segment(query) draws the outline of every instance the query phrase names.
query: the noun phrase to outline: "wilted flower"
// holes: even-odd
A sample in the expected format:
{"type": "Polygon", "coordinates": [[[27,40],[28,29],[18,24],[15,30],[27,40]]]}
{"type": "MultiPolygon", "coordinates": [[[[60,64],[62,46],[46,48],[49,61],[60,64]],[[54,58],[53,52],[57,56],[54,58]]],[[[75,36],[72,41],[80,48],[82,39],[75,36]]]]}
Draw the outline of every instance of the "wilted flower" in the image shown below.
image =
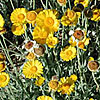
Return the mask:
{"type": "Polygon", "coordinates": [[[0,53],[0,62],[4,62],[6,59],[5,55],[2,53],[0,53]]]}
{"type": "Polygon", "coordinates": [[[45,48],[41,45],[40,44],[38,48],[34,48],[34,54],[39,57],[40,56],[42,56],[44,54],[45,50],[45,48]]]}
{"type": "Polygon", "coordinates": [[[29,52],[26,56],[26,57],[28,60],[32,60],[35,59],[35,54],[33,52],[29,52]]]}

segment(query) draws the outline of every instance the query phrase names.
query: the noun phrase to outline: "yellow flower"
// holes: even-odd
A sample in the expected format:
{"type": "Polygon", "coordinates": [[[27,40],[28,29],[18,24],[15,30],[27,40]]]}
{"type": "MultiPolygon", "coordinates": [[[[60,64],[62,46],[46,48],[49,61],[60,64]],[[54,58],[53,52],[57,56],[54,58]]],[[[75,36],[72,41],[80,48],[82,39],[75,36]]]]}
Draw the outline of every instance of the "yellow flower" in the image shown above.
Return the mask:
{"type": "Polygon", "coordinates": [[[67,26],[70,25],[68,26],[76,25],[78,21],[78,14],[72,10],[71,10],[68,8],[64,15],[61,19],[61,23],[65,26],[67,26]]]}
{"type": "Polygon", "coordinates": [[[13,22],[15,26],[16,25],[24,24],[26,20],[26,16],[27,10],[24,8],[18,8],[14,9],[15,10],[11,13],[11,17],[10,17],[12,24],[13,22]]]}
{"type": "Polygon", "coordinates": [[[1,14],[0,15],[0,28],[3,27],[5,22],[1,14]]]}
{"type": "Polygon", "coordinates": [[[37,15],[36,22],[37,25],[43,27],[48,28],[46,29],[50,32],[57,32],[59,27],[59,20],[56,19],[56,15],[54,14],[53,10],[44,10],[42,11],[37,15]]]}
{"type": "Polygon", "coordinates": [[[59,85],[59,84],[58,80],[50,80],[49,84],[48,82],[49,88],[51,90],[52,90],[56,91],[59,85]]]}
{"type": "Polygon", "coordinates": [[[41,76],[42,73],[43,75],[43,68],[42,63],[37,60],[33,60],[31,61],[27,61],[24,65],[23,69],[23,73],[25,76],[25,77],[30,79],[31,78],[38,78],[36,77],[41,76]]]}
{"type": "Polygon", "coordinates": [[[100,9],[94,9],[93,12],[93,17],[90,19],[96,21],[100,21],[100,9]]]}
{"type": "Polygon", "coordinates": [[[76,48],[71,46],[66,46],[65,49],[64,47],[60,53],[60,57],[65,61],[68,61],[74,59],[76,56],[76,48]]]}
{"type": "Polygon", "coordinates": [[[58,43],[58,39],[55,37],[53,37],[53,34],[49,34],[48,38],[46,40],[46,44],[49,46],[47,47],[54,48],[57,43],[58,43]]]}
{"type": "Polygon", "coordinates": [[[46,42],[46,38],[47,38],[49,34],[48,30],[47,30],[44,28],[43,28],[36,26],[34,30],[33,29],[32,37],[33,35],[33,40],[35,40],[39,43],[41,44],[45,44],[46,42]]]}
{"type": "Polygon", "coordinates": [[[95,100],[92,98],[88,99],[91,100],[95,100]]]}
{"type": "Polygon", "coordinates": [[[65,6],[67,2],[67,0],[57,0],[57,2],[58,2],[60,6],[65,6]]]}
{"type": "Polygon", "coordinates": [[[34,11],[28,11],[26,15],[26,20],[30,25],[32,22],[33,27],[36,21],[37,13],[34,11]]]}
{"type": "Polygon", "coordinates": [[[73,93],[74,91],[75,84],[74,81],[71,79],[73,78],[67,77],[66,80],[64,76],[63,78],[60,79],[59,85],[58,92],[62,92],[60,93],[70,95],[72,91],[73,93]]]}
{"type": "Polygon", "coordinates": [[[0,62],[4,62],[6,59],[7,58],[3,55],[5,54],[0,53],[0,62]]]}
{"type": "Polygon", "coordinates": [[[72,39],[74,38],[70,37],[69,42],[71,45],[72,46],[76,46],[77,44],[77,42],[72,39]]]}
{"type": "Polygon", "coordinates": [[[29,52],[26,57],[28,60],[32,60],[35,59],[35,56],[33,52],[29,52]]]}
{"type": "Polygon", "coordinates": [[[75,5],[80,4],[81,4],[85,7],[88,7],[89,1],[90,0],[75,0],[74,3],[75,5]]]}
{"type": "Polygon", "coordinates": [[[39,100],[53,100],[51,97],[47,96],[40,96],[36,99],[39,100]]]}
{"type": "Polygon", "coordinates": [[[0,35],[4,34],[6,31],[7,30],[3,27],[0,27],[0,35]]]}
{"type": "Polygon", "coordinates": [[[35,82],[35,85],[40,86],[44,83],[45,79],[44,77],[40,76],[40,78],[39,76],[35,82]]]}
{"type": "Polygon", "coordinates": [[[26,24],[22,25],[15,26],[17,25],[12,25],[12,29],[11,29],[14,35],[18,35],[19,36],[23,34],[24,34],[25,31],[27,27],[26,28],[26,24]],[[24,28],[25,28],[25,29],[24,30],[24,28]]]}
{"type": "Polygon", "coordinates": [[[75,82],[77,81],[77,76],[74,74],[69,77],[75,82]]]}
{"type": "Polygon", "coordinates": [[[4,71],[6,67],[5,63],[3,62],[4,63],[0,63],[0,72],[4,71]]]}
{"type": "Polygon", "coordinates": [[[0,87],[4,87],[7,86],[10,79],[9,75],[7,73],[3,72],[1,72],[0,75],[0,87]]]}
{"type": "Polygon", "coordinates": [[[89,57],[89,60],[87,61],[94,61],[94,58],[93,57],[89,57]]]}

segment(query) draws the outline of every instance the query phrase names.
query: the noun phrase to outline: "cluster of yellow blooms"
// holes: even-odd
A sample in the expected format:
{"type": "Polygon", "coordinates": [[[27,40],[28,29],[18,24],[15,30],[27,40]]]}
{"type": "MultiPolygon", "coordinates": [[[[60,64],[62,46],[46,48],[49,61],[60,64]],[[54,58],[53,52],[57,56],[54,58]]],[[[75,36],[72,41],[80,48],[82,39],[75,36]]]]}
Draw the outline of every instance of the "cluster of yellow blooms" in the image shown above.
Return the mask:
{"type": "Polygon", "coordinates": [[[53,79],[49,81],[51,82],[48,83],[50,90],[61,92],[63,94],[65,94],[70,95],[72,91],[73,92],[74,92],[75,84],[75,83],[77,80],[77,76],[73,74],[74,75],[69,76],[71,77],[65,77],[67,78],[63,77],[61,78],[59,82],[58,79],[53,79]]]}
{"type": "Polygon", "coordinates": [[[0,87],[5,87],[8,83],[10,79],[9,75],[5,72],[3,72],[6,68],[5,60],[5,56],[1,53],[0,54],[0,87]]]}

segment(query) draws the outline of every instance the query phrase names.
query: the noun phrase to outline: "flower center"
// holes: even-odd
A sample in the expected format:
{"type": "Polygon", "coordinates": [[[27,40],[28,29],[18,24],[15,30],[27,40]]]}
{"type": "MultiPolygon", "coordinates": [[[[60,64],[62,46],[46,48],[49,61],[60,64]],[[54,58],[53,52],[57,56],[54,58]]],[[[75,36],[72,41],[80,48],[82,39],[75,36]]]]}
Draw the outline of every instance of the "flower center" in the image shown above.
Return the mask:
{"type": "Polygon", "coordinates": [[[36,66],[32,66],[30,70],[33,74],[34,73],[37,71],[37,67],[36,66]]]}
{"type": "Polygon", "coordinates": [[[70,18],[74,18],[72,17],[76,14],[72,11],[69,11],[67,14],[67,16],[70,18]]]}
{"type": "Polygon", "coordinates": [[[16,26],[16,31],[21,31],[22,28],[24,28],[20,25],[21,26],[16,26]]]}
{"type": "Polygon", "coordinates": [[[37,16],[35,12],[28,12],[26,16],[29,21],[34,21],[36,19],[36,15],[37,16]]]}
{"type": "Polygon", "coordinates": [[[99,66],[99,64],[95,61],[90,61],[88,66],[90,66],[88,67],[92,70],[97,70],[99,66]]]}
{"type": "Polygon", "coordinates": [[[63,3],[67,0],[58,0],[59,3],[63,3]]]}
{"type": "Polygon", "coordinates": [[[0,71],[1,71],[5,68],[5,64],[3,63],[1,63],[0,66],[0,71]]]}
{"type": "Polygon", "coordinates": [[[25,44],[25,48],[27,49],[31,49],[33,45],[33,42],[30,42],[29,40],[29,42],[25,44]]]}
{"type": "Polygon", "coordinates": [[[54,25],[54,21],[52,17],[48,17],[47,19],[46,17],[45,24],[47,26],[53,26],[54,25]]]}
{"type": "Polygon", "coordinates": [[[69,49],[66,53],[67,56],[71,56],[72,55],[72,51],[70,50],[69,49]]]}
{"type": "Polygon", "coordinates": [[[84,2],[84,0],[79,0],[79,2],[84,2]]]}
{"type": "Polygon", "coordinates": [[[0,83],[3,82],[5,82],[7,79],[8,78],[4,75],[0,75],[0,83]]]}
{"type": "Polygon", "coordinates": [[[82,31],[80,30],[76,30],[73,35],[75,38],[80,40],[83,39],[84,35],[82,31]]]}
{"type": "Polygon", "coordinates": [[[69,83],[65,83],[63,86],[63,88],[65,91],[69,89],[70,88],[70,84],[69,83]]]}
{"type": "Polygon", "coordinates": [[[20,21],[24,20],[25,16],[24,14],[19,14],[18,17],[19,21],[20,21]]]}
{"type": "Polygon", "coordinates": [[[49,83],[49,85],[52,89],[56,89],[58,86],[58,82],[56,81],[51,80],[49,83]]]}

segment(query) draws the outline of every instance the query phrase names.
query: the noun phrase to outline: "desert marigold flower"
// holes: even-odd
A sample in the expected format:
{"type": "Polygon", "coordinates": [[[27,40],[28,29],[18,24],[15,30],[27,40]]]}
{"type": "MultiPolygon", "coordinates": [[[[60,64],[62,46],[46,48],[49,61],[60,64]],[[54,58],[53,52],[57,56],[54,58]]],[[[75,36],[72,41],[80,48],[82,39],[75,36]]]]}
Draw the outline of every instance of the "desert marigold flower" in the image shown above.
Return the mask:
{"type": "Polygon", "coordinates": [[[2,53],[0,53],[0,62],[4,62],[6,59],[5,55],[2,53]]]}
{"type": "Polygon", "coordinates": [[[12,25],[12,28],[11,29],[13,34],[16,35],[20,36],[20,35],[24,34],[27,27],[26,28],[26,24],[22,25],[15,26],[17,25],[12,25]]]}
{"type": "Polygon", "coordinates": [[[52,90],[56,91],[59,85],[59,84],[58,80],[50,80],[49,84],[48,82],[49,88],[51,90],[52,90]]]}
{"type": "Polygon", "coordinates": [[[57,32],[59,27],[59,22],[61,22],[57,19],[56,18],[56,17],[53,11],[49,9],[48,10],[44,10],[40,12],[37,16],[36,21],[36,23],[38,26],[48,28],[46,29],[50,32],[57,32]]]}
{"type": "Polygon", "coordinates": [[[100,9],[94,9],[93,11],[93,15],[91,19],[91,20],[96,21],[100,21],[100,9]]]}
{"type": "Polygon", "coordinates": [[[45,28],[39,27],[37,25],[33,31],[32,36],[33,36],[33,40],[36,40],[38,42],[36,43],[45,44],[46,42],[46,38],[48,37],[49,33],[49,31],[45,28]]]}
{"type": "Polygon", "coordinates": [[[55,37],[53,37],[53,34],[49,34],[48,38],[46,40],[46,44],[49,46],[47,47],[54,48],[57,43],[58,43],[58,39],[55,37]]]}
{"type": "Polygon", "coordinates": [[[0,72],[4,71],[6,67],[5,63],[3,62],[1,63],[0,64],[0,72]]]}
{"type": "Polygon", "coordinates": [[[61,19],[61,23],[65,26],[67,26],[70,25],[68,26],[76,25],[78,21],[78,13],[74,12],[76,11],[71,10],[68,8],[64,15],[63,15],[61,19]]]}
{"type": "Polygon", "coordinates": [[[62,92],[60,93],[70,95],[72,91],[73,93],[74,91],[75,84],[73,79],[72,81],[72,78],[68,77],[67,76],[66,80],[64,76],[63,78],[60,79],[59,85],[58,92],[62,92]]]}
{"type": "Polygon", "coordinates": [[[5,22],[4,19],[0,13],[0,28],[2,28],[3,27],[5,22]]]}
{"type": "Polygon", "coordinates": [[[77,76],[74,74],[69,77],[75,82],[77,81],[77,76]]]}
{"type": "Polygon", "coordinates": [[[15,10],[11,13],[11,17],[10,17],[12,24],[13,22],[15,26],[16,25],[24,24],[26,20],[26,16],[27,10],[24,8],[18,8],[14,9],[15,10]]]}
{"type": "Polygon", "coordinates": [[[64,47],[60,53],[60,57],[65,61],[68,61],[74,59],[76,57],[77,53],[76,52],[76,48],[71,46],[66,46],[65,49],[64,47]]]}
{"type": "Polygon", "coordinates": [[[42,75],[40,74],[43,74],[43,68],[42,63],[37,60],[33,60],[31,61],[27,61],[24,65],[23,69],[23,73],[25,76],[25,77],[30,79],[31,78],[36,78],[42,75]]]}
{"type": "Polygon", "coordinates": [[[4,34],[6,32],[6,28],[2,27],[0,27],[0,35],[4,34]]]}
{"type": "Polygon", "coordinates": [[[91,61],[88,61],[88,69],[93,72],[97,71],[99,68],[99,63],[93,59],[93,60],[88,59],[91,61]]]}
{"type": "Polygon", "coordinates": [[[88,99],[91,100],[95,100],[92,98],[88,99]]]}
{"type": "Polygon", "coordinates": [[[40,76],[40,78],[39,76],[35,82],[35,85],[38,86],[40,86],[44,83],[45,79],[44,77],[40,76]]]}
{"type": "Polygon", "coordinates": [[[32,22],[33,27],[35,25],[37,14],[35,11],[28,11],[26,14],[26,20],[30,25],[32,22]]]}
{"type": "Polygon", "coordinates": [[[57,2],[58,2],[60,6],[65,6],[67,2],[67,0],[57,0],[57,2]]]}
{"type": "Polygon", "coordinates": [[[4,87],[7,86],[10,79],[9,75],[7,73],[3,72],[1,72],[0,75],[0,87],[4,87]]]}
{"type": "Polygon", "coordinates": [[[32,60],[35,59],[35,56],[33,52],[29,52],[26,56],[26,57],[28,60],[32,60]]]}
{"type": "Polygon", "coordinates": [[[45,48],[41,45],[40,44],[38,48],[34,48],[34,54],[39,57],[40,56],[42,56],[44,54],[45,50],[45,48]]]}
{"type": "Polygon", "coordinates": [[[81,4],[85,7],[88,7],[89,1],[90,0],[75,0],[74,3],[76,5],[80,3],[81,4]]]}
{"type": "Polygon", "coordinates": [[[39,100],[53,100],[51,97],[47,96],[40,96],[36,99],[39,100]]]}

